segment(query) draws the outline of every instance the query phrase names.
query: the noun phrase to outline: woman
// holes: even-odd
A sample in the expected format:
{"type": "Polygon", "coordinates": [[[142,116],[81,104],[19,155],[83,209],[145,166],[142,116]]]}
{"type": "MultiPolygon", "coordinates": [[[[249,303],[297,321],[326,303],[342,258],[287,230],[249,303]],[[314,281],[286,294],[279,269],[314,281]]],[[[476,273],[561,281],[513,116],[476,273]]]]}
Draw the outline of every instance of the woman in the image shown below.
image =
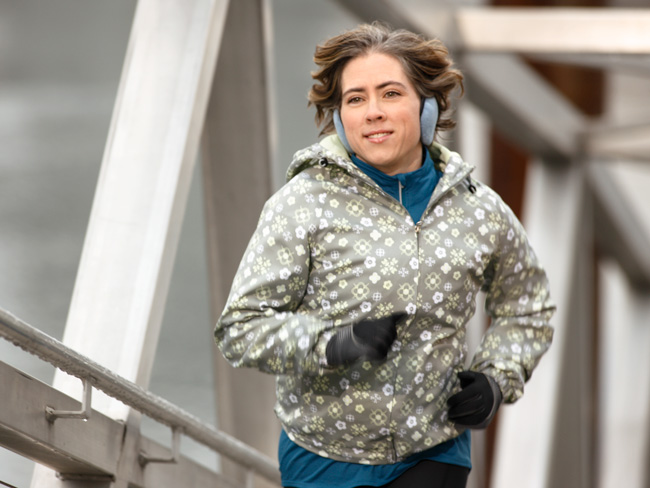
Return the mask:
{"type": "Polygon", "coordinates": [[[523,394],[523,386],[552,340],[552,330],[548,323],[555,307],[550,303],[547,280],[515,215],[492,190],[471,178],[472,166],[434,140],[434,132],[455,126],[447,116],[451,91],[462,87],[462,75],[453,68],[444,45],[408,32],[374,24],[364,25],[328,40],[316,48],[315,61],[319,67],[308,99],[317,109],[317,121],[330,136],[294,155],[285,186],[268,200],[235,278],[228,302],[215,330],[216,341],[227,360],[235,366],[254,367],[277,376],[277,413],[283,428],[279,451],[283,485],[294,488],[383,486],[390,487],[464,487],[471,465],[469,428],[483,428],[490,422],[502,401],[512,403],[523,394]],[[475,298],[480,289],[486,290],[486,309],[493,320],[466,372],[466,324],[475,311],[475,298]]]}

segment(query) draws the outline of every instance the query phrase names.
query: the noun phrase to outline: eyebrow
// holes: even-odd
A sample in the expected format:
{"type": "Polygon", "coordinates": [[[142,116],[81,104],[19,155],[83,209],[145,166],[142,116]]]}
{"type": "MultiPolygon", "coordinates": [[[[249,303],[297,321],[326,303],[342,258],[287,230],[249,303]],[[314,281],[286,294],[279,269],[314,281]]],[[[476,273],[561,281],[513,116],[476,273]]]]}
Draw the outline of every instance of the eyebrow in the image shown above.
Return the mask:
{"type": "MultiPolygon", "coordinates": [[[[376,89],[382,89],[388,86],[392,85],[396,85],[405,89],[407,88],[403,83],[396,81],[389,80],[389,81],[384,82],[377,86],[376,89]]],[[[365,88],[360,88],[354,87],[347,90],[342,94],[342,98],[345,98],[349,93],[365,92],[365,88]]]]}

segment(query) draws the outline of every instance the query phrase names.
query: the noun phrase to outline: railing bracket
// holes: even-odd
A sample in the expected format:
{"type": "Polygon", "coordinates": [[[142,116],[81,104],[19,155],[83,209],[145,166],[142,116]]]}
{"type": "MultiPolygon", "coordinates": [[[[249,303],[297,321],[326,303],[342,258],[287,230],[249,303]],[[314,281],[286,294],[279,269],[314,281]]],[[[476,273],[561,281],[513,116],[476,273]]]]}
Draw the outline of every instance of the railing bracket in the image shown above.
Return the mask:
{"type": "Polygon", "coordinates": [[[182,428],[178,427],[172,427],[172,454],[170,458],[161,458],[149,457],[144,451],[140,451],[138,458],[139,463],[143,467],[150,463],[155,463],[172,464],[177,463],[180,457],[180,436],[182,432],[182,428]]]}
{"type": "Polygon", "coordinates": [[[45,415],[48,422],[52,423],[59,418],[87,420],[90,418],[91,411],[92,391],[92,387],[89,380],[83,380],[83,396],[81,408],[79,411],[71,411],[57,410],[50,406],[45,406],[45,415]]]}
{"type": "Polygon", "coordinates": [[[108,474],[103,475],[101,474],[88,474],[66,473],[56,473],[57,478],[63,481],[80,481],[84,482],[103,481],[107,481],[111,482],[115,481],[115,476],[108,474]]]}

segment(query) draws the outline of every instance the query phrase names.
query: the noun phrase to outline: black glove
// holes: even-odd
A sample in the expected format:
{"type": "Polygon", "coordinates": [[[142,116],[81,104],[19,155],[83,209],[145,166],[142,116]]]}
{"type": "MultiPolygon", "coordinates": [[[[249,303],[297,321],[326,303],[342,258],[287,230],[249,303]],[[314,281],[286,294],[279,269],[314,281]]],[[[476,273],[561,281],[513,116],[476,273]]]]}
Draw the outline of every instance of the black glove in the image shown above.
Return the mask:
{"type": "Polygon", "coordinates": [[[364,320],[356,324],[347,326],[338,331],[329,341],[326,348],[326,357],[329,366],[347,365],[361,358],[372,360],[381,360],[386,358],[390,347],[396,337],[396,323],[402,315],[398,314],[375,320],[364,320]]]}
{"type": "Polygon", "coordinates": [[[502,394],[498,385],[492,377],[484,374],[472,371],[463,371],[458,373],[462,390],[450,397],[447,401],[449,408],[448,418],[459,425],[476,429],[483,429],[488,425],[496,413],[502,401],[502,394]]]}

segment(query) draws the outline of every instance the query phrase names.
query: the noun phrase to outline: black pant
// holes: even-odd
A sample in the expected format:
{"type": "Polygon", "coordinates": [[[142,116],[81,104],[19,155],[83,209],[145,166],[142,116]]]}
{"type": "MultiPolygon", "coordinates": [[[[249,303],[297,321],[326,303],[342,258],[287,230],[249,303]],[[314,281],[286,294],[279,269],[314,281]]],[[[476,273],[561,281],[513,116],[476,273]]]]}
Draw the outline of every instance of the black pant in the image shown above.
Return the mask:
{"type": "Polygon", "coordinates": [[[471,469],[460,466],[427,460],[423,460],[402,474],[401,476],[389,483],[380,487],[376,487],[362,486],[357,488],[465,488],[470,470],[471,469]]]}
{"type": "MultiPolygon", "coordinates": [[[[465,467],[428,460],[423,460],[408,470],[396,479],[380,488],[465,488],[469,474],[470,469],[465,467]]],[[[371,488],[369,487],[359,487],[362,488],[371,488]]]]}

